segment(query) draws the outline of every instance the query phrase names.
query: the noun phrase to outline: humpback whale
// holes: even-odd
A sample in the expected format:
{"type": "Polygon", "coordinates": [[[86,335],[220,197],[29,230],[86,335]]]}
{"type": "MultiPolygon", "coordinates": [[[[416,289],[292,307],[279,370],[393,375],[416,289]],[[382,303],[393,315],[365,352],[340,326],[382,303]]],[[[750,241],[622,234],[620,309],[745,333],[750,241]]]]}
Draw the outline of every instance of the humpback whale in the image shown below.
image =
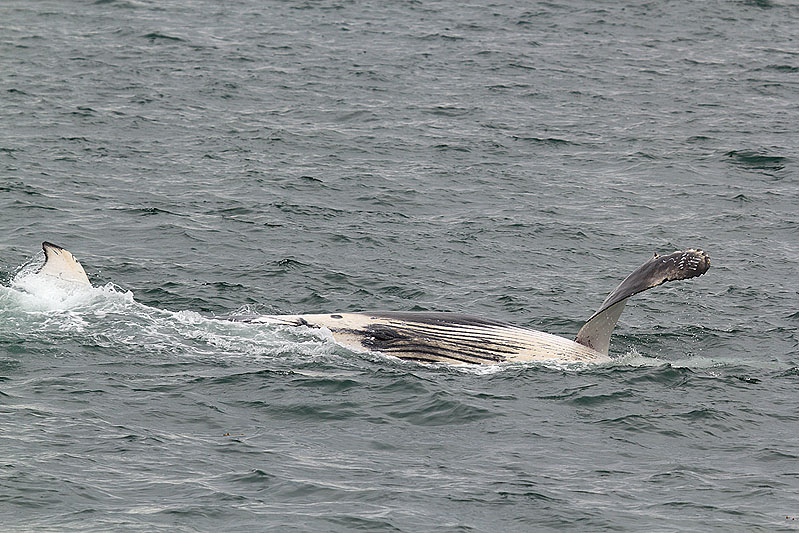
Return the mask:
{"type": "MultiPolygon", "coordinates": [[[[493,364],[524,361],[553,361],[598,363],[610,361],[609,348],[611,335],[628,299],[633,295],[670,281],[689,279],[703,274],[710,268],[710,257],[701,250],[690,249],[665,255],[655,254],[626,277],[605,299],[597,311],[585,322],[574,340],[498,321],[454,313],[434,312],[347,312],[322,314],[233,316],[219,319],[253,323],[277,324],[286,326],[328,329],[337,343],[356,351],[374,351],[408,360],[457,364],[493,364]]],[[[49,242],[43,242],[45,262],[38,273],[66,281],[90,285],[84,270],[70,252],[49,242]]]]}

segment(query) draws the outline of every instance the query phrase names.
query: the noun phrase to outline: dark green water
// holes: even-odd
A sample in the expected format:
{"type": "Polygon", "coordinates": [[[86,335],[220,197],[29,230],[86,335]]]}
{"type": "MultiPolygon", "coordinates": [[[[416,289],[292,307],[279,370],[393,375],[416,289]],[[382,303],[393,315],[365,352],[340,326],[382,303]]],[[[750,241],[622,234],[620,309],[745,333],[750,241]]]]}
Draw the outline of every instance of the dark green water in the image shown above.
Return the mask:
{"type": "Polygon", "coordinates": [[[799,7],[792,2],[498,3],[482,5],[451,2],[99,2],[4,2],[0,8],[0,529],[11,531],[547,531],[787,531],[799,529],[799,293],[799,172],[799,7]],[[455,311],[493,318],[572,337],[617,282],[652,253],[691,247],[707,250],[714,266],[700,279],[658,288],[631,301],[612,339],[613,364],[597,367],[511,365],[489,368],[426,366],[345,350],[320,333],[214,320],[214,316],[245,312],[284,313],[374,309],[455,311]],[[61,244],[80,257],[96,289],[68,294],[14,276],[45,239],[61,244]]]}

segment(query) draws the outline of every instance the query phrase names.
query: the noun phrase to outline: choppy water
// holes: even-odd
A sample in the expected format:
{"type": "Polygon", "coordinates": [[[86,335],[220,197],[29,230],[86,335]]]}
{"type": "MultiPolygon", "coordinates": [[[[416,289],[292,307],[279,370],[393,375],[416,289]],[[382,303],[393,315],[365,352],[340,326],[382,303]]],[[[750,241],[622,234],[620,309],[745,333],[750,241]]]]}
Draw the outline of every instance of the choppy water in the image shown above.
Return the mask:
{"type": "Polygon", "coordinates": [[[224,529],[285,531],[790,530],[799,529],[799,387],[798,308],[799,7],[793,2],[492,2],[165,2],[102,0],[92,2],[3,2],[0,13],[0,529],[11,531],[204,531],[224,529]],[[342,349],[321,333],[213,320],[235,312],[315,312],[371,309],[460,311],[572,336],[619,280],[653,252],[689,247],[707,249],[714,265],[702,278],[653,290],[631,301],[613,338],[613,365],[576,368],[529,364],[476,369],[427,366],[342,349]],[[81,258],[95,289],[73,290],[16,274],[45,239],[64,245],[81,258]]]}

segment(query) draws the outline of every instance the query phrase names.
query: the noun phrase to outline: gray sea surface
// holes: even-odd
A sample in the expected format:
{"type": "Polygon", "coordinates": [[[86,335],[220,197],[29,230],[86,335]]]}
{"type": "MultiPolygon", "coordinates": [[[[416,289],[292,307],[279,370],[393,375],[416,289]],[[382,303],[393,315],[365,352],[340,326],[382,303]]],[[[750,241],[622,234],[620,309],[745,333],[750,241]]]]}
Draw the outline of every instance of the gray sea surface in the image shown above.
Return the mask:
{"type": "Polygon", "coordinates": [[[799,525],[799,8],[795,1],[621,2],[288,1],[6,0],[0,8],[0,531],[401,531],[405,532],[594,531],[796,531],[799,525]],[[225,315],[379,310],[456,311],[572,337],[618,282],[653,253],[700,247],[710,254],[713,267],[699,279],[662,286],[630,300],[613,337],[608,365],[512,364],[485,367],[426,365],[341,348],[323,331],[216,320],[225,315]],[[82,262],[95,288],[69,291],[25,275],[45,239],[70,249],[82,262]]]}

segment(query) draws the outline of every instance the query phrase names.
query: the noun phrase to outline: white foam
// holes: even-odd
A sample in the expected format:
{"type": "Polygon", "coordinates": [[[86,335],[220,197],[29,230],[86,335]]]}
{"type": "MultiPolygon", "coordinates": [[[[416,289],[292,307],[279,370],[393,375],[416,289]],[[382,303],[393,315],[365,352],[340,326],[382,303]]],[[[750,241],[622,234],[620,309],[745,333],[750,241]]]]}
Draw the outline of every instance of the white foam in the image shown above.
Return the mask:
{"type": "Polygon", "coordinates": [[[63,311],[89,306],[96,302],[112,299],[129,303],[133,301],[133,295],[128,291],[122,292],[111,283],[101,287],[92,287],[84,284],[62,280],[49,276],[37,275],[35,270],[23,267],[12,280],[11,285],[7,288],[5,298],[8,303],[16,304],[21,310],[30,312],[63,311]]]}
{"type": "Polygon", "coordinates": [[[656,357],[652,357],[644,356],[634,348],[632,348],[621,356],[612,360],[608,365],[613,366],[647,367],[661,366],[667,362],[656,357]]]}

